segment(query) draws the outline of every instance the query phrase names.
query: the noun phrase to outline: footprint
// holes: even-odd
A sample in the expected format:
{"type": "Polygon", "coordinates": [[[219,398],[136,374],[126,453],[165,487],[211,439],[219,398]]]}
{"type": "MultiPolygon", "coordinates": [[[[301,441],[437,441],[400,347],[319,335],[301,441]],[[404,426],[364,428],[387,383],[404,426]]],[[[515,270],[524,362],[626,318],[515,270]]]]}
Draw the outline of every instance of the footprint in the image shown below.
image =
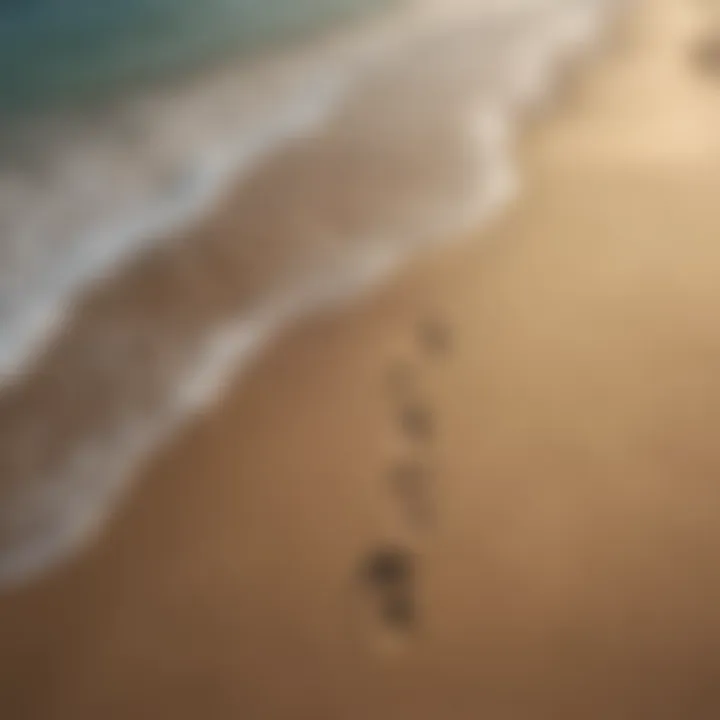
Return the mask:
{"type": "Polygon", "coordinates": [[[416,606],[413,594],[406,592],[390,594],[385,600],[382,609],[382,617],[386,627],[392,629],[394,632],[406,635],[414,631],[417,623],[416,610],[416,606]]]}
{"type": "Polygon", "coordinates": [[[399,410],[399,420],[400,426],[404,434],[411,439],[417,442],[426,443],[434,439],[436,432],[436,428],[435,415],[432,409],[423,402],[416,400],[408,400],[402,404],[399,410]]]}
{"type": "Polygon", "coordinates": [[[368,592],[376,618],[385,632],[397,636],[407,636],[416,630],[418,623],[416,601],[416,557],[412,552],[402,546],[382,545],[371,550],[362,558],[359,571],[361,581],[368,592]]]}
{"type": "Polygon", "coordinates": [[[361,565],[362,574],[369,584],[377,588],[395,587],[407,584],[412,581],[415,571],[415,559],[413,553],[403,547],[388,544],[377,547],[367,554],[361,565]]]}
{"type": "MultiPolygon", "coordinates": [[[[372,638],[396,647],[396,639],[404,640],[414,635],[419,626],[417,600],[417,556],[403,545],[383,544],[370,550],[361,558],[357,572],[362,591],[360,596],[373,626],[382,632],[372,638]]],[[[391,408],[395,415],[401,433],[418,447],[432,442],[436,435],[436,412],[423,396],[416,358],[393,361],[387,369],[387,390],[392,402],[391,408]]],[[[436,513],[434,493],[434,472],[423,458],[412,457],[397,463],[388,472],[387,480],[394,500],[400,504],[405,520],[415,531],[424,530],[436,524],[436,513]]],[[[452,332],[443,318],[427,316],[416,326],[416,341],[427,356],[440,356],[448,354],[452,348],[452,332]]]]}
{"type": "Polygon", "coordinates": [[[435,524],[435,508],[432,495],[433,473],[426,465],[418,461],[405,461],[400,463],[390,471],[390,482],[392,491],[403,506],[406,516],[415,529],[426,529],[435,524]]]}
{"type": "Polygon", "coordinates": [[[425,352],[432,356],[440,356],[448,354],[452,348],[452,333],[448,324],[441,318],[437,316],[430,316],[421,320],[416,329],[418,342],[425,352]]]}

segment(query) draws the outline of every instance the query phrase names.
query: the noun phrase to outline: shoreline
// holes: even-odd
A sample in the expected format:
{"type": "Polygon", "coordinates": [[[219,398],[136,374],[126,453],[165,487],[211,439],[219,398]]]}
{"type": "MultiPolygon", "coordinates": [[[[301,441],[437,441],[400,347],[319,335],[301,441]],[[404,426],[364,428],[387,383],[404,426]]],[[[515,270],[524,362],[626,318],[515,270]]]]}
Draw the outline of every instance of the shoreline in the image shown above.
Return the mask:
{"type": "Polygon", "coordinates": [[[484,24],[457,32],[425,35],[390,64],[378,65],[320,132],[304,135],[259,167],[204,222],[168,242],[154,246],[123,271],[92,288],[73,313],[70,323],[35,367],[0,394],[0,452],[5,468],[0,488],[4,506],[0,516],[1,580],[11,583],[61,556],[97,531],[127,487],[132,468],[194,413],[204,412],[230,375],[234,355],[240,363],[261,349],[260,344],[312,309],[361,293],[424,246],[483,221],[510,200],[515,182],[511,147],[515,117],[551,90],[553,76],[585,43],[582,26],[555,27],[566,16],[546,18],[547,27],[536,27],[533,15],[514,27],[506,46],[477,53],[477,40],[488,35],[484,24]]]}

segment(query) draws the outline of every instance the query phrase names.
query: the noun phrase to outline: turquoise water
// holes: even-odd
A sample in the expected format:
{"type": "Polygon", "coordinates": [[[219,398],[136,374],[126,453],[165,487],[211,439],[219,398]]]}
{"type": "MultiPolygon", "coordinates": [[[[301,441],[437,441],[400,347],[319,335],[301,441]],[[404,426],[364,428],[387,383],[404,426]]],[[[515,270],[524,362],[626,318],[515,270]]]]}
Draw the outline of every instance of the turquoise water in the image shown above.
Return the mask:
{"type": "Polygon", "coordinates": [[[129,85],[152,82],[179,75],[230,54],[252,52],[270,44],[279,44],[331,24],[388,4],[390,0],[0,0],[0,113],[5,116],[108,96],[129,85]]]}

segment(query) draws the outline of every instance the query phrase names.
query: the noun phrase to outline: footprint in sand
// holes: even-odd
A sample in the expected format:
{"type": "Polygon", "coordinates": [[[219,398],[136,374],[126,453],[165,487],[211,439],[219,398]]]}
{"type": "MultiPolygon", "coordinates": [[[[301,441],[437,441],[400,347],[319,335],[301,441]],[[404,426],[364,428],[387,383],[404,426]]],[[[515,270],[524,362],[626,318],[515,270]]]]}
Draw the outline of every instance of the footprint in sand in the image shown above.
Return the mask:
{"type": "MultiPolygon", "coordinates": [[[[387,374],[387,388],[400,435],[410,444],[410,455],[389,468],[386,479],[393,501],[400,508],[403,522],[414,533],[423,533],[436,524],[435,476],[428,454],[437,433],[436,411],[425,395],[426,391],[421,382],[422,355],[434,359],[448,354],[452,348],[452,334],[446,322],[436,315],[424,317],[416,326],[416,340],[421,357],[397,362],[391,365],[387,374]]],[[[380,640],[406,639],[418,630],[417,592],[418,556],[402,545],[384,544],[370,550],[360,561],[359,574],[364,598],[369,601],[370,617],[381,628],[380,640]]]]}
{"type": "MultiPolygon", "coordinates": [[[[415,530],[428,528],[432,523],[434,512],[432,486],[434,478],[427,455],[430,444],[435,440],[437,432],[437,417],[433,405],[424,397],[425,389],[421,387],[420,374],[423,358],[412,361],[395,362],[388,373],[392,395],[391,399],[401,434],[413,444],[413,455],[390,469],[389,476],[393,495],[401,501],[406,516],[415,530]]],[[[450,353],[452,348],[452,334],[448,323],[437,313],[424,315],[416,325],[415,336],[420,352],[433,359],[450,353]]]]}
{"type": "Polygon", "coordinates": [[[361,585],[369,602],[372,616],[380,626],[383,637],[396,639],[409,637],[417,628],[418,616],[416,602],[417,558],[411,551],[399,545],[385,544],[372,549],[362,558],[358,571],[361,585]]]}
{"type": "MultiPolygon", "coordinates": [[[[432,358],[437,358],[450,354],[453,344],[452,332],[447,322],[437,315],[429,315],[419,321],[416,327],[415,334],[420,351],[432,358]]],[[[390,366],[387,373],[387,384],[388,390],[393,400],[401,400],[418,396],[419,383],[417,364],[406,361],[397,361],[390,366]]]]}
{"type": "Polygon", "coordinates": [[[408,399],[399,406],[398,413],[398,419],[400,427],[404,435],[411,440],[421,443],[429,443],[435,438],[436,430],[435,414],[432,408],[425,402],[417,399],[408,399]]]}
{"type": "MultiPolygon", "coordinates": [[[[426,443],[434,440],[436,432],[436,418],[434,410],[429,403],[421,398],[418,379],[412,365],[406,362],[396,364],[391,367],[389,375],[394,401],[398,402],[397,408],[400,427],[405,435],[415,441],[426,443]]],[[[421,351],[432,359],[449,354],[452,348],[452,333],[447,323],[438,315],[431,315],[420,320],[416,328],[417,341],[421,351]]]]}
{"type": "Polygon", "coordinates": [[[452,350],[452,334],[449,325],[440,317],[436,315],[432,315],[424,318],[418,323],[417,330],[417,339],[421,349],[427,354],[432,357],[436,357],[446,355],[452,350]]]}

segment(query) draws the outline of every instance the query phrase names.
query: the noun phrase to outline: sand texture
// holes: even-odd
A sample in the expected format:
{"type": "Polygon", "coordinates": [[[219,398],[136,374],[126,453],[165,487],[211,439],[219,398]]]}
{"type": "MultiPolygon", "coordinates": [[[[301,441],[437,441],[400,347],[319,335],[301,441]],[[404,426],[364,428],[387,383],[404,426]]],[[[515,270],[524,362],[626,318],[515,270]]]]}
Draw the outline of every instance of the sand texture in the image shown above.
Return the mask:
{"type": "Polygon", "coordinates": [[[613,47],[577,75],[560,107],[536,123],[521,148],[527,183],[523,199],[496,227],[465,244],[428,254],[365,302],[299,326],[272,346],[215,410],[202,417],[147,467],[131,497],[97,544],[70,565],[30,587],[0,598],[0,713],[4,720],[222,719],[273,720],[604,720],[608,718],[708,720],[720,716],[720,482],[720,84],[694,52],[707,33],[700,5],[683,0],[654,0],[643,5],[613,47]]]}

